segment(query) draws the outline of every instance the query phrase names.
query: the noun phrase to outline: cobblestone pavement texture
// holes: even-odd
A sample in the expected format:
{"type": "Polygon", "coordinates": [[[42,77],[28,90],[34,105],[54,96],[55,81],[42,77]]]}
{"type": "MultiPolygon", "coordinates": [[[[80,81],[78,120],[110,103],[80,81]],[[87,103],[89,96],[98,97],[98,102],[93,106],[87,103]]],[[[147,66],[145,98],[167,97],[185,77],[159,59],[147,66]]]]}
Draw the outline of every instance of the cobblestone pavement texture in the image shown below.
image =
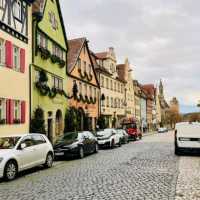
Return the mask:
{"type": "MultiPolygon", "coordinates": [[[[98,154],[94,154],[81,160],[75,160],[56,162],[53,168],[46,170],[37,169],[24,174],[12,182],[0,182],[0,199],[4,200],[88,200],[167,200],[174,199],[176,191],[175,191],[178,173],[178,169],[179,157],[174,156],[173,137],[172,133],[167,133],[147,136],[140,141],[130,143],[119,148],[116,148],[112,150],[101,150],[98,154]]],[[[191,166],[188,164],[187,157],[182,162],[182,164],[187,172],[187,167],[191,166]]],[[[181,178],[178,180],[187,182],[187,179],[181,178]]],[[[197,175],[200,173],[196,171],[197,175]]],[[[182,175],[184,177],[184,171],[182,175]]],[[[198,183],[199,179],[196,180],[198,183]]],[[[185,188],[180,189],[181,191],[185,188]]]]}
{"type": "Polygon", "coordinates": [[[180,158],[179,167],[179,174],[177,183],[176,194],[176,200],[200,200],[200,157],[194,156],[183,156],[180,158]]]}

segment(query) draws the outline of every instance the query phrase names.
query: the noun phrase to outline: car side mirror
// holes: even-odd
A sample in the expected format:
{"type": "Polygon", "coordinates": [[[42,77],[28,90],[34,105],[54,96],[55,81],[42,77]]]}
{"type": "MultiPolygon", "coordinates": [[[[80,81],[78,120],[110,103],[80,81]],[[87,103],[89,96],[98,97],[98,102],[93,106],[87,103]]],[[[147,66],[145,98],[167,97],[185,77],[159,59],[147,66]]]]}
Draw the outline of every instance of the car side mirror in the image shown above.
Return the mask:
{"type": "Polygon", "coordinates": [[[112,135],[115,135],[115,132],[112,132],[112,135]]]}
{"type": "Polygon", "coordinates": [[[20,148],[22,150],[26,148],[26,144],[25,143],[21,143],[20,148]]]}

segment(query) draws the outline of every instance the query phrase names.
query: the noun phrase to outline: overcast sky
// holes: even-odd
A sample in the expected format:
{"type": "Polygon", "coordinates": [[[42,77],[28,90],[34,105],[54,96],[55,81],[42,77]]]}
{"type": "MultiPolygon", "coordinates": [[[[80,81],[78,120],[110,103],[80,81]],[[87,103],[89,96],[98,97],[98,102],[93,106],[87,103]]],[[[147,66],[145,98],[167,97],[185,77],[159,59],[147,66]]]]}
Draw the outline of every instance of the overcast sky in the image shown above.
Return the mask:
{"type": "Polygon", "coordinates": [[[105,0],[60,0],[68,39],[79,37],[87,37],[90,42],[89,44],[91,49],[97,52],[106,50],[110,46],[114,47],[117,55],[118,63],[122,63],[127,56],[133,66],[134,74],[134,78],[139,80],[142,83],[158,83],[159,79],[162,78],[165,86],[165,95],[168,100],[174,96],[180,101],[182,112],[192,111],[196,109],[195,107],[200,96],[200,68],[199,64],[200,56],[200,1],[196,0],[105,0]]]}

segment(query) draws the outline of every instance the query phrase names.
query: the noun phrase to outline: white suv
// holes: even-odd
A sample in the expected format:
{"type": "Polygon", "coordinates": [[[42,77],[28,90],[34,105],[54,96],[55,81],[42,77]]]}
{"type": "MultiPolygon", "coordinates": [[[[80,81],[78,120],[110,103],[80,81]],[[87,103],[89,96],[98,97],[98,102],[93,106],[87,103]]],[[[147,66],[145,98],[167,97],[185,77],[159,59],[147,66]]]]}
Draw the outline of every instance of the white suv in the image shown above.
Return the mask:
{"type": "Polygon", "coordinates": [[[196,122],[191,123],[187,122],[180,122],[182,123],[177,123],[175,129],[175,153],[176,155],[180,155],[182,153],[186,150],[200,150],[200,123],[196,122]]]}
{"type": "Polygon", "coordinates": [[[48,168],[52,167],[54,154],[53,153],[53,149],[51,144],[45,135],[39,134],[24,134],[26,135],[1,136],[0,137],[0,178],[4,178],[9,181],[9,180],[13,180],[17,175],[18,172],[43,164],[44,166],[48,168]]]}
{"type": "Polygon", "coordinates": [[[121,146],[121,141],[119,133],[118,135],[115,129],[105,129],[102,131],[97,132],[97,137],[99,146],[105,146],[110,148],[114,148],[115,145],[121,146]]]}

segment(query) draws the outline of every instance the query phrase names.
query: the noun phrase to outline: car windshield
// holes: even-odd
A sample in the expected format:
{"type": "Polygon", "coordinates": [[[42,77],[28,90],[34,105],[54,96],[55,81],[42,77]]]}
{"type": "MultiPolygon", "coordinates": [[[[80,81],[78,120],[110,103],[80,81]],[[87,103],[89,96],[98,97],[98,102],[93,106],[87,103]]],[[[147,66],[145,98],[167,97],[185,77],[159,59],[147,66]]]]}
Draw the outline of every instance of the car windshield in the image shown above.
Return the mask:
{"type": "Polygon", "coordinates": [[[111,134],[111,130],[105,130],[103,131],[97,132],[97,136],[99,137],[103,137],[104,136],[109,137],[111,134]]]}
{"type": "Polygon", "coordinates": [[[4,138],[0,138],[0,149],[13,149],[14,148],[21,137],[2,137],[4,138]]]}

